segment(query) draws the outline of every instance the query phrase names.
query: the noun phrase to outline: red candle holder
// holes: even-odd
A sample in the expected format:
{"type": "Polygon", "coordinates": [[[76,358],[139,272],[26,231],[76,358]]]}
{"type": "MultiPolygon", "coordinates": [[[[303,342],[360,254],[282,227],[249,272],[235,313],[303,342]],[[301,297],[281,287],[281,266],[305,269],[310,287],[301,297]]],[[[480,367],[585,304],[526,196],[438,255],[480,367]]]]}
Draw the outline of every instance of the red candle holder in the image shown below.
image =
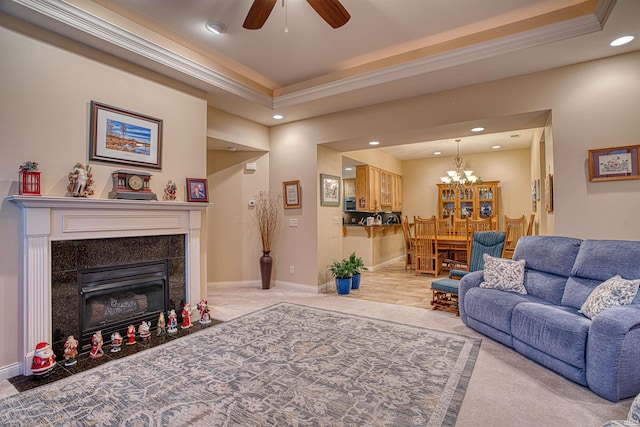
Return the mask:
{"type": "Polygon", "coordinates": [[[40,183],[40,171],[30,171],[21,170],[19,173],[19,195],[34,195],[41,196],[40,183]]]}

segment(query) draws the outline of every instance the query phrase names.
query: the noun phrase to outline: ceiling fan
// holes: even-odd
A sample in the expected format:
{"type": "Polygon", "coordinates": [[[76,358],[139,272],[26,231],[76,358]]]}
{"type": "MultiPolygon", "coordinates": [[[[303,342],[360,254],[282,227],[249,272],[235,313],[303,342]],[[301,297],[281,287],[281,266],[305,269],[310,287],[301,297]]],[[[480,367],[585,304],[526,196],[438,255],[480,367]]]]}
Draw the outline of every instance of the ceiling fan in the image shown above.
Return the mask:
{"type": "MultiPolygon", "coordinates": [[[[326,21],[332,28],[338,28],[349,22],[350,15],[342,5],[339,0],[306,0],[320,17],[326,21]]],[[[254,0],[243,24],[244,28],[252,30],[259,29],[263,26],[270,14],[277,0],[254,0]]]]}

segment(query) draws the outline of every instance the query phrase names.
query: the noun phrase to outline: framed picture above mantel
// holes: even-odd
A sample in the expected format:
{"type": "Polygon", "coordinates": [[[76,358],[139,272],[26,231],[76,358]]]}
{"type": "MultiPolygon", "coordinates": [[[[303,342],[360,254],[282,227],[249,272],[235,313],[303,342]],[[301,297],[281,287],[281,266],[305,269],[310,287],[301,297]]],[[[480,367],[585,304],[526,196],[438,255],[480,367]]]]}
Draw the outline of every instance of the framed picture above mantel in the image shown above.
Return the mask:
{"type": "Polygon", "coordinates": [[[589,178],[590,182],[621,180],[625,180],[640,179],[639,167],[640,159],[640,145],[633,145],[589,150],[588,166],[589,166],[589,178]]]}
{"type": "Polygon", "coordinates": [[[163,120],[128,111],[94,101],[91,101],[89,156],[89,161],[99,161],[157,169],[162,169],[162,130],[163,120]]]}

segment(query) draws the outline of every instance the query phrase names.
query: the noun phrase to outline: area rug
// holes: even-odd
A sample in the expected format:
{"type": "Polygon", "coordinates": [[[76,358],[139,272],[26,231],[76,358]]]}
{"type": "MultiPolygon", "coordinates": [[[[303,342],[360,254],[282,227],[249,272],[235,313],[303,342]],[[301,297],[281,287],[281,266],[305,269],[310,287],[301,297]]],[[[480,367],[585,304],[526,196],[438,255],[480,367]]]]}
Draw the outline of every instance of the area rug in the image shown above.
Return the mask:
{"type": "Polygon", "coordinates": [[[47,385],[0,400],[0,425],[7,426],[195,426],[454,426],[480,346],[480,339],[423,328],[288,303],[280,303],[122,359],[112,361],[98,367],[47,385]]]}

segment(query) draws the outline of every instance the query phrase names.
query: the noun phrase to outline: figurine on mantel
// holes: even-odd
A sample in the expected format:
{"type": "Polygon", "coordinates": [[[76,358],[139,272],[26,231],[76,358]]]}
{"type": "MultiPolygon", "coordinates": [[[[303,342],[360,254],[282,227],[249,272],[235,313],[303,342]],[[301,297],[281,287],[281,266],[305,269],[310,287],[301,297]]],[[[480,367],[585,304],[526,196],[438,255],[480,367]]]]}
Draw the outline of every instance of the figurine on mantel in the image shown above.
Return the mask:
{"type": "Polygon", "coordinates": [[[143,320],[140,325],[138,331],[140,338],[144,341],[148,340],[151,336],[150,325],[149,323],[143,320]]]}
{"type": "Polygon", "coordinates": [[[127,340],[126,345],[132,345],[136,344],[135,335],[135,326],[131,323],[128,327],[126,335],[127,335],[127,340]]]}
{"type": "Polygon", "coordinates": [[[206,300],[201,300],[197,305],[198,309],[200,313],[200,318],[199,323],[202,324],[207,324],[211,323],[211,319],[210,317],[208,305],[208,301],[206,300]]]}
{"type": "Polygon", "coordinates": [[[91,349],[89,353],[89,357],[93,359],[99,358],[103,356],[104,352],[102,348],[103,344],[103,340],[102,335],[100,329],[93,334],[92,340],[92,345],[91,349]]]}
{"type": "Polygon", "coordinates": [[[165,319],[164,312],[160,312],[158,319],[157,326],[157,336],[160,336],[166,333],[166,323],[165,319]]]}
{"type": "Polygon", "coordinates": [[[77,348],[79,344],[78,340],[73,337],[75,336],[70,335],[64,345],[64,351],[63,355],[65,359],[65,366],[71,366],[77,363],[76,357],[78,353],[77,348]]]}
{"type": "Polygon", "coordinates": [[[177,313],[176,315],[175,309],[171,309],[168,315],[168,327],[167,331],[170,335],[177,332],[177,313]]]}
{"type": "Polygon", "coordinates": [[[56,364],[55,355],[48,342],[42,342],[37,344],[32,361],[31,369],[35,377],[39,378],[43,378],[52,372],[56,364]]]}
{"type": "Polygon", "coordinates": [[[191,309],[188,303],[185,302],[181,313],[183,318],[181,326],[182,329],[186,329],[191,327],[193,326],[191,320],[190,315],[191,317],[191,309]]]}
{"type": "Polygon", "coordinates": [[[117,352],[121,351],[121,347],[123,339],[122,335],[117,331],[115,331],[115,332],[111,334],[111,348],[110,352],[114,353],[117,352]]]}
{"type": "Polygon", "coordinates": [[[91,167],[88,163],[85,167],[80,163],[76,163],[72,170],[68,175],[69,185],[68,183],[67,189],[73,197],[87,197],[95,193],[91,187],[93,183],[91,167]]]}
{"type": "Polygon", "coordinates": [[[164,200],[172,201],[176,200],[177,194],[177,185],[171,180],[169,180],[165,187],[164,192],[164,200]]]}

